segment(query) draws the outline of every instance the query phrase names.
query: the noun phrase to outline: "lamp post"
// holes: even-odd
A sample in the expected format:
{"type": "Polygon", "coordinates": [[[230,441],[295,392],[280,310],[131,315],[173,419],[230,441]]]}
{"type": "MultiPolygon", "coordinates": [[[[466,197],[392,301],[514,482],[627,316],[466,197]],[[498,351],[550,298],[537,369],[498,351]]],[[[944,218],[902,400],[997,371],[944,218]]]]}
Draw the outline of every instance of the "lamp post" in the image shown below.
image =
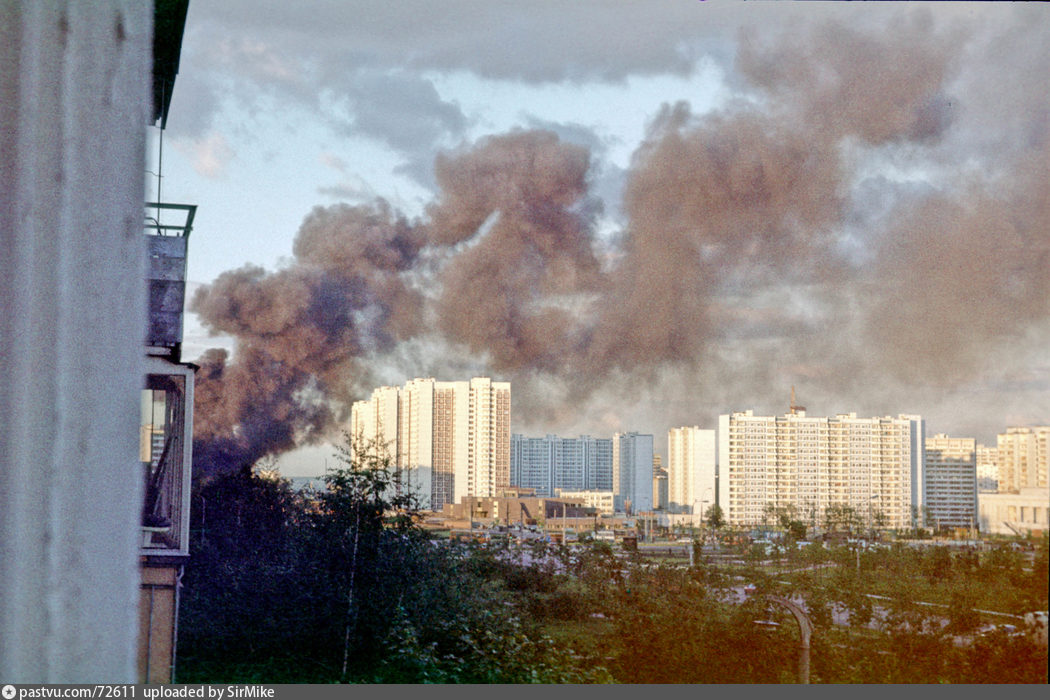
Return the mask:
{"type": "Polygon", "coordinates": [[[704,506],[711,501],[707,497],[709,493],[713,496],[713,488],[708,487],[703,490],[701,505],[701,526],[703,523],[703,516],[704,506]]]}
{"type": "Polygon", "coordinates": [[[813,630],[812,622],[804,610],[791,600],[775,595],[766,595],[767,599],[784,607],[792,613],[798,625],[800,634],[798,665],[798,683],[803,684],[809,684],[810,648],[810,642],[813,630]]]}
{"type": "MultiPolygon", "coordinates": [[[[879,494],[875,493],[869,500],[869,530],[874,536],[874,525],[872,509],[872,501],[879,499],[879,494]]],[[[871,538],[874,539],[874,537],[871,538]]]]}

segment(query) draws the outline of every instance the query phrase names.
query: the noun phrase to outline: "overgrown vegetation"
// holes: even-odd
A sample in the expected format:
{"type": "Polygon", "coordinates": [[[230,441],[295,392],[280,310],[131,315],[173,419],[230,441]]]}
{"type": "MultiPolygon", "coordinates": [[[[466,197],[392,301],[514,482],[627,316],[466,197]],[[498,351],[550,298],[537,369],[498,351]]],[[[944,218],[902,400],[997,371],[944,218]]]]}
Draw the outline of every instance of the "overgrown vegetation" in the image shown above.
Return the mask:
{"type": "Polygon", "coordinates": [[[186,570],[180,620],[177,677],[178,682],[525,683],[763,683],[796,682],[799,631],[793,617],[766,597],[773,594],[804,601],[816,629],[811,646],[810,681],[830,683],[1047,683],[1047,648],[1003,627],[980,635],[990,620],[979,609],[1017,614],[1047,608],[1047,540],[1032,561],[1009,547],[982,553],[905,547],[856,553],[848,548],[793,547],[774,568],[761,548],[739,548],[739,564],[718,564],[698,549],[694,566],[654,562],[599,541],[571,548],[543,544],[484,546],[435,541],[413,522],[415,507],[384,460],[371,453],[356,461],[344,450],[340,468],[328,474],[325,493],[294,493],[287,482],[244,472],[200,483],[194,494],[192,558],[186,570]],[[744,596],[745,581],[755,588],[744,596]]]}
{"type": "Polygon", "coordinates": [[[493,556],[467,555],[446,544],[435,544],[413,523],[414,503],[402,490],[387,461],[372,452],[357,461],[343,450],[341,467],[326,475],[327,489],[321,494],[293,493],[288,482],[247,473],[228,474],[197,486],[193,501],[195,529],[181,607],[177,680],[183,682],[523,683],[601,682],[610,679],[603,669],[578,666],[517,611],[504,582],[510,572],[493,556]]]}

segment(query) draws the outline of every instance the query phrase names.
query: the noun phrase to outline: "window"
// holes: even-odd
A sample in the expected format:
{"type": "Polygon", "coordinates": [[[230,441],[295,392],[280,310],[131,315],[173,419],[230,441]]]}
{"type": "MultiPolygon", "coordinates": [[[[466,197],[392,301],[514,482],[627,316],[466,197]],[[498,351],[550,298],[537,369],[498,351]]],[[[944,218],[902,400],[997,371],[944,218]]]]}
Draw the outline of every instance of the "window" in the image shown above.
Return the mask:
{"type": "Polygon", "coordinates": [[[183,549],[183,526],[188,514],[184,512],[184,495],[188,486],[186,430],[187,424],[187,374],[149,374],[141,395],[140,428],[140,458],[144,483],[142,518],[141,522],[144,529],[143,547],[153,549],[183,549]]]}

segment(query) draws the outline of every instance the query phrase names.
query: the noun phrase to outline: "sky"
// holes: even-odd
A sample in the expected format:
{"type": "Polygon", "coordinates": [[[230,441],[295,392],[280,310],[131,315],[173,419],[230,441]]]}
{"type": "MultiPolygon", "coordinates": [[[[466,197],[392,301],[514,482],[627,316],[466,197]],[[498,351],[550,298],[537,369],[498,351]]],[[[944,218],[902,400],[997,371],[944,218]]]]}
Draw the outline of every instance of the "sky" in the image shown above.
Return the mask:
{"type": "Polygon", "coordinates": [[[192,0],[166,131],[150,131],[149,196],[199,205],[189,248],[185,359],[199,364],[195,431],[216,466],[275,459],[286,476],[320,473],[353,403],[378,387],[426,376],[447,380],[484,376],[512,382],[512,432],[530,435],[653,433],[660,453],[672,426],[715,428],[718,414],[750,409],[765,416],[786,412],[792,387],[810,415],[923,415],[928,433],[970,436],[989,444],[1008,426],[1050,423],[1050,90],[1050,7],[1025,3],[891,3],[473,0],[435,2],[192,0]]]}

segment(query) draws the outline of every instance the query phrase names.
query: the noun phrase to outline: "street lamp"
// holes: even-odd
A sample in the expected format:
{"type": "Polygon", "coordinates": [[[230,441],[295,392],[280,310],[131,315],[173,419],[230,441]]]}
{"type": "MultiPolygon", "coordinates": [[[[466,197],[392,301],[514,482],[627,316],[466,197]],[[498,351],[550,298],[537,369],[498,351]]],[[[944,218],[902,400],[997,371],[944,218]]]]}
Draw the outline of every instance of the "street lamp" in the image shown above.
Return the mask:
{"type": "Polygon", "coordinates": [[[701,510],[700,514],[701,526],[703,526],[703,518],[704,506],[711,501],[707,497],[709,492],[713,497],[713,489],[710,487],[706,487],[703,492],[701,503],[701,510]]]}
{"type": "Polygon", "coordinates": [[[767,595],[766,598],[772,602],[778,603],[790,611],[798,624],[800,634],[798,664],[798,684],[809,684],[810,666],[810,642],[813,631],[813,625],[808,615],[799,605],[788,599],[774,595],[767,595]]]}
{"type": "Polygon", "coordinates": [[[872,508],[872,501],[879,499],[879,494],[875,493],[869,500],[869,530],[872,534],[872,539],[874,539],[874,526],[872,508]]]}

